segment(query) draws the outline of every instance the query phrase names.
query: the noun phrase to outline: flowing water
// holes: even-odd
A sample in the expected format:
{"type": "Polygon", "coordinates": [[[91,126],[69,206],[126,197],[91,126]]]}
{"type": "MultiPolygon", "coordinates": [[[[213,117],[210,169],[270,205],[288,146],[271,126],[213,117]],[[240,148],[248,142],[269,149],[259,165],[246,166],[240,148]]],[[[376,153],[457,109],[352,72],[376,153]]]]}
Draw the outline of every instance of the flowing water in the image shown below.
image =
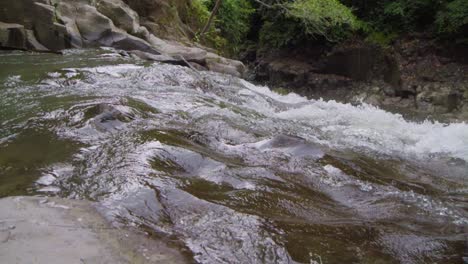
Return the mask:
{"type": "Polygon", "coordinates": [[[412,122],[369,105],[352,105],[320,100],[308,100],[295,94],[281,95],[239,79],[214,73],[199,73],[184,67],[137,61],[108,50],[71,50],[61,56],[49,54],[0,53],[0,196],[43,194],[96,201],[102,213],[115,225],[133,226],[186,252],[188,262],[213,263],[463,263],[462,257],[467,254],[468,198],[468,123],[452,123],[412,122]]]}

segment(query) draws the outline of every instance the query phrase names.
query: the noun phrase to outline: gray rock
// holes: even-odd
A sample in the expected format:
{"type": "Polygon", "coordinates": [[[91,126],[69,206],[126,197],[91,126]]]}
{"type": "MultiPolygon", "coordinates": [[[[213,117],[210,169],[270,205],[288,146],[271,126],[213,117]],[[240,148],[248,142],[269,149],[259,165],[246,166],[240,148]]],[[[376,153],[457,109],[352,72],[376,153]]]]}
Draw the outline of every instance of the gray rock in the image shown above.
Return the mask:
{"type": "Polygon", "coordinates": [[[145,52],[138,50],[134,50],[130,52],[130,53],[137,56],[138,58],[146,60],[155,61],[159,62],[172,64],[177,65],[182,65],[186,66],[186,63],[181,59],[176,58],[166,55],[157,55],[145,52]]]}
{"type": "Polygon", "coordinates": [[[448,112],[452,112],[458,109],[460,104],[461,104],[462,99],[462,95],[458,93],[454,92],[451,92],[447,97],[447,104],[446,102],[447,110],[448,112]]]}
{"type": "MultiPolygon", "coordinates": [[[[68,48],[73,48],[107,46],[129,51],[137,50],[149,54],[135,54],[150,60],[181,65],[191,66],[195,65],[199,68],[229,74],[240,77],[245,73],[245,66],[239,61],[225,59],[213,53],[197,47],[188,47],[176,42],[165,41],[155,36],[145,27],[140,26],[138,14],[134,11],[121,0],[16,0],[7,2],[0,7],[0,18],[8,23],[12,21],[16,23],[15,28],[3,29],[1,33],[1,42],[6,43],[13,48],[43,51],[49,50],[56,51],[68,48]],[[14,30],[14,35],[9,34],[14,30]]],[[[155,6],[160,6],[161,2],[155,6]]],[[[144,12],[143,8],[139,12],[144,12]]]]}
{"type": "Polygon", "coordinates": [[[41,52],[45,51],[49,51],[47,48],[40,43],[38,41],[34,35],[34,32],[31,30],[26,30],[27,39],[26,41],[26,45],[27,49],[35,51],[41,51],[41,52]]]}
{"type": "Polygon", "coordinates": [[[153,48],[150,44],[145,41],[141,39],[127,34],[128,33],[116,32],[111,32],[111,38],[105,38],[100,41],[104,45],[113,47],[119,49],[130,51],[131,50],[138,50],[149,53],[158,55],[162,53],[153,48]],[[111,40],[111,42],[106,42],[106,40],[111,40]]]}
{"type": "Polygon", "coordinates": [[[207,71],[209,70],[205,67],[197,63],[193,62],[189,62],[190,68],[194,69],[198,71],[207,71]]]}
{"type": "Polygon", "coordinates": [[[58,19],[55,13],[55,9],[53,6],[40,3],[37,2],[32,6],[34,14],[32,19],[33,23],[33,28],[38,41],[43,45],[49,49],[55,51],[62,50],[69,47],[67,44],[68,36],[67,31],[64,25],[58,23],[58,19]]]}
{"type": "Polygon", "coordinates": [[[207,54],[206,63],[206,67],[211,71],[227,74],[232,75],[238,77],[243,77],[246,71],[246,69],[243,63],[239,61],[227,59],[217,55],[213,53],[209,53],[207,54]]]}
{"type": "Polygon", "coordinates": [[[120,228],[113,228],[97,211],[94,204],[87,201],[69,200],[54,198],[28,197],[11,197],[0,199],[0,254],[2,263],[46,263],[50,264],[75,263],[188,263],[184,256],[176,250],[155,239],[150,239],[146,236],[128,229],[120,228]]]}
{"type": "Polygon", "coordinates": [[[83,47],[83,40],[80,32],[76,23],[76,19],[77,13],[76,3],[71,4],[71,3],[64,1],[60,1],[57,5],[56,10],[65,26],[68,34],[70,45],[73,48],[79,48],[83,47]]]}
{"type": "Polygon", "coordinates": [[[1,2],[0,9],[0,18],[3,22],[10,23],[18,23],[23,25],[28,29],[32,28],[32,23],[31,18],[32,12],[32,8],[35,1],[31,0],[21,0],[9,1],[5,0],[1,2]]]}
{"type": "Polygon", "coordinates": [[[96,5],[98,11],[112,20],[116,26],[121,28],[131,34],[137,34],[139,31],[139,17],[137,13],[129,7],[122,1],[118,0],[99,0],[96,5]]]}
{"type": "Polygon", "coordinates": [[[75,22],[83,39],[84,44],[91,46],[95,46],[98,44],[99,40],[108,35],[115,30],[112,20],[97,11],[95,7],[88,5],[78,5],[76,11],[75,22]]]}
{"type": "Polygon", "coordinates": [[[207,68],[211,71],[225,74],[232,75],[236,77],[242,77],[242,74],[237,70],[235,66],[229,65],[224,64],[211,61],[207,63],[207,68]]]}
{"type": "Polygon", "coordinates": [[[147,42],[139,38],[130,35],[126,32],[116,27],[111,19],[98,12],[98,11],[95,7],[87,5],[77,5],[78,14],[74,19],[77,27],[83,39],[83,46],[107,46],[125,50],[139,50],[154,54],[161,54],[156,50],[147,42]]]}
{"type": "Polygon", "coordinates": [[[0,47],[6,48],[19,49],[26,49],[26,32],[24,26],[17,24],[13,24],[0,22],[0,47]]]}
{"type": "Polygon", "coordinates": [[[190,62],[195,62],[204,65],[206,62],[207,55],[207,51],[199,48],[182,46],[181,44],[175,43],[171,43],[158,38],[151,34],[147,40],[152,45],[158,49],[161,53],[166,54],[170,56],[182,56],[186,60],[190,62]]]}

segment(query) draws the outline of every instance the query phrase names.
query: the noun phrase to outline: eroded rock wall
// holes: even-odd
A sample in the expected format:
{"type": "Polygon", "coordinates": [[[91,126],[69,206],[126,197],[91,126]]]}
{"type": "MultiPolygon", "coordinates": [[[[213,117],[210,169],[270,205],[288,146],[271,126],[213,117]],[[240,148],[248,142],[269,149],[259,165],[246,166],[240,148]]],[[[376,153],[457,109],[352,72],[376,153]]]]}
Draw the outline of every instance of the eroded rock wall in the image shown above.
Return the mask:
{"type": "Polygon", "coordinates": [[[178,0],[168,1],[159,0],[151,1],[147,0],[129,1],[130,6],[121,0],[16,0],[3,3],[0,9],[0,48],[4,48],[43,51],[58,51],[69,48],[81,48],[107,46],[132,52],[141,58],[165,62],[170,61],[202,70],[209,70],[242,77],[245,71],[245,67],[241,62],[221,57],[203,48],[183,44],[173,41],[167,41],[157,37],[159,33],[164,37],[186,37],[184,42],[189,42],[188,33],[191,29],[183,23],[177,11],[187,9],[188,2],[178,0]],[[163,25],[167,28],[162,31],[157,29],[157,25],[163,25]],[[176,31],[176,35],[167,33],[176,31]]]}

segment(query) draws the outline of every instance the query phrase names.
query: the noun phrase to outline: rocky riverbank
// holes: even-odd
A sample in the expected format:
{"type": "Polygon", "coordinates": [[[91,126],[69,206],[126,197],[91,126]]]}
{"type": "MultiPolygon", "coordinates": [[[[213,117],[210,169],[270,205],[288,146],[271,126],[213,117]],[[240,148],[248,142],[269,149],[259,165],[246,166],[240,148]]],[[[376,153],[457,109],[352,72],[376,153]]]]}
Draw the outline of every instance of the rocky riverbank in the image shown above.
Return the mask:
{"type": "MultiPolygon", "coordinates": [[[[390,110],[417,116],[450,121],[468,121],[468,68],[465,57],[466,49],[453,51],[423,36],[413,36],[401,39],[384,48],[354,40],[331,47],[320,44],[309,43],[280,51],[274,50],[245,58],[246,62],[251,64],[253,79],[261,83],[265,83],[284,92],[292,91],[311,98],[333,99],[344,102],[365,102],[390,110]]],[[[148,60],[187,66],[199,70],[207,70],[224,73],[239,77],[245,77],[246,68],[242,62],[221,57],[208,48],[198,46],[191,41],[195,35],[185,21],[190,19],[187,4],[182,1],[163,1],[83,0],[22,0],[5,3],[0,9],[0,48],[30,50],[44,52],[58,52],[64,49],[105,46],[127,51],[133,56],[148,60]]]]}
{"type": "Polygon", "coordinates": [[[413,37],[400,40],[390,47],[383,48],[360,41],[351,41],[331,48],[319,45],[310,44],[301,47],[263,54],[254,60],[252,76],[258,82],[267,84],[283,92],[292,91],[311,98],[333,99],[344,102],[364,102],[390,110],[424,118],[428,117],[445,121],[463,121],[468,120],[468,66],[461,56],[457,57],[430,40],[419,37],[413,37]]]}
{"type": "MultiPolygon", "coordinates": [[[[20,0],[2,3],[0,10],[0,48],[11,49],[29,50],[45,52],[56,52],[64,49],[106,46],[128,51],[144,59],[181,64],[200,70],[207,70],[229,74],[240,77],[244,75],[245,67],[241,62],[225,58],[199,47],[184,45],[179,42],[167,41],[157,37],[158,29],[155,23],[149,23],[145,17],[143,21],[148,27],[140,25],[140,15],[121,0],[60,0],[20,0]]],[[[176,30],[178,26],[174,24],[172,28],[176,30]]],[[[170,20],[165,24],[171,24],[170,20]]],[[[150,5],[147,10],[151,10],[150,5]]]]}

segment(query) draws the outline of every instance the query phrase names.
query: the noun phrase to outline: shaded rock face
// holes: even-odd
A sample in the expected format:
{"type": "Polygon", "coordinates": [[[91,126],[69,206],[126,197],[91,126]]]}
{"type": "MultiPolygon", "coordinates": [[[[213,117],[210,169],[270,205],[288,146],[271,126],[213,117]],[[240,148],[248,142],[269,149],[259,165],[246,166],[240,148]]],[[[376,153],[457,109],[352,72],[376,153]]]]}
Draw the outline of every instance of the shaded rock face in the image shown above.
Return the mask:
{"type": "Polygon", "coordinates": [[[198,69],[204,69],[236,76],[242,77],[246,69],[241,62],[224,58],[200,48],[185,46],[179,43],[169,42],[156,37],[153,33],[159,32],[140,25],[140,19],[149,24],[166,19],[172,20],[164,23],[175,32],[179,32],[182,24],[178,16],[170,16],[166,14],[172,8],[172,4],[183,7],[187,7],[187,2],[177,0],[171,1],[159,0],[151,1],[147,0],[129,1],[130,6],[121,0],[16,0],[3,3],[0,9],[0,48],[7,48],[42,51],[58,51],[69,48],[95,47],[106,46],[129,51],[140,51],[135,55],[141,58],[183,65],[198,69]],[[139,13],[144,15],[143,19],[140,18],[139,13]],[[154,55],[163,55],[158,57],[154,55]]]}
{"type": "Polygon", "coordinates": [[[16,24],[4,23],[0,22],[0,47],[23,50],[29,50],[48,51],[43,45],[39,43],[35,36],[33,31],[25,29],[23,25],[16,24]]]}
{"type": "Polygon", "coordinates": [[[366,81],[372,77],[374,66],[378,63],[381,52],[377,48],[371,47],[357,47],[355,48],[346,49],[334,52],[324,60],[324,65],[321,73],[342,75],[358,81],[366,81]]]}
{"type": "MultiPolygon", "coordinates": [[[[66,1],[42,0],[38,1],[30,0],[21,0],[17,1],[9,1],[2,5],[0,12],[0,19],[5,22],[12,23],[12,22],[23,25],[25,29],[32,31],[34,36],[40,44],[50,50],[57,51],[74,47],[113,46],[114,42],[120,43],[124,42],[127,47],[133,49],[143,49],[148,52],[157,53],[150,44],[141,39],[135,38],[124,30],[116,27],[113,20],[99,12],[94,5],[94,1],[81,0],[75,1],[66,1]],[[110,40],[117,39],[117,41],[110,40]]],[[[109,4],[102,4],[104,10],[110,14],[115,14],[114,19],[120,24],[128,27],[128,16],[122,16],[122,12],[112,11],[124,9],[126,5],[122,2],[118,0],[114,1],[109,0],[100,2],[109,4]],[[109,3],[113,2],[114,6],[109,3]],[[117,15],[121,16],[119,19],[117,15]]],[[[135,17],[134,26],[138,30],[137,21],[135,17]]],[[[38,45],[30,45],[33,48],[38,45]]],[[[136,17],[136,12],[132,14],[136,17]]],[[[131,13],[128,8],[128,13],[131,13]]]]}
{"type": "Polygon", "coordinates": [[[319,98],[334,99],[345,102],[367,102],[384,108],[406,110],[427,116],[434,115],[445,116],[451,119],[468,120],[468,65],[458,63],[450,59],[436,55],[435,51],[417,41],[409,42],[401,42],[391,49],[384,49],[363,43],[342,44],[332,49],[311,46],[273,53],[257,59],[254,74],[256,81],[266,83],[271,86],[283,88],[311,98],[319,98]]]}
{"type": "Polygon", "coordinates": [[[184,21],[190,15],[188,11],[190,1],[182,0],[124,0],[129,6],[139,14],[141,25],[145,26],[152,34],[158,35],[162,35],[169,39],[178,41],[187,42],[194,37],[192,30],[184,21]]]}
{"type": "Polygon", "coordinates": [[[26,32],[23,25],[15,24],[4,23],[0,22],[0,46],[2,46],[6,48],[25,49],[26,49],[26,41],[27,37],[26,32]]]}

